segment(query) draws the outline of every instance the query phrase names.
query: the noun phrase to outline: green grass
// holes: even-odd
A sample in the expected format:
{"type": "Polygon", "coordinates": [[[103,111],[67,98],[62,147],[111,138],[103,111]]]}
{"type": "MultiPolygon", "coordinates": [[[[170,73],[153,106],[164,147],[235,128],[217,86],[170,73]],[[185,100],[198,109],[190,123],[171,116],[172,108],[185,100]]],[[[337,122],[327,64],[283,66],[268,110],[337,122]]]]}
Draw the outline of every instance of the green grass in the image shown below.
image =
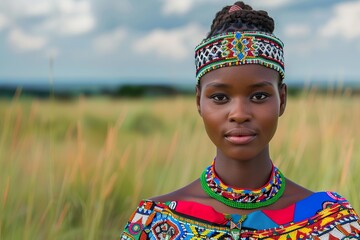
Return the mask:
{"type": "MultiPolygon", "coordinates": [[[[188,97],[130,100],[110,100],[105,98],[89,99],[80,98],[74,102],[42,101],[27,99],[0,100],[0,239],[117,239],[124,224],[141,199],[168,192],[186,184],[199,176],[201,172],[213,159],[215,150],[206,134],[196,110],[194,98],[188,97]]],[[[271,144],[272,158],[285,175],[298,183],[315,191],[322,190],[337,191],[350,200],[356,210],[360,210],[360,196],[358,191],[360,180],[360,124],[360,97],[331,93],[319,95],[309,91],[298,97],[289,99],[285,115],[280,119],[278,131],[271,144]]]]}

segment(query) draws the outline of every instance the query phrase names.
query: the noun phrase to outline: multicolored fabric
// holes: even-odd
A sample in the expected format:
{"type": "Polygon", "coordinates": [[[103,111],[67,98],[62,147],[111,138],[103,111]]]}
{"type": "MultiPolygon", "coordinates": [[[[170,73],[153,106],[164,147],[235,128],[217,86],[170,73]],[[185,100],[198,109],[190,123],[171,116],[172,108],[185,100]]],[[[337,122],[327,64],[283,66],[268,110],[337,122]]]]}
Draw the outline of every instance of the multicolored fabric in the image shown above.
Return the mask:
{"type": "Polygon", "coordinates": [[[269,180],[267,184],[260,188],[255,190],[231,187],[222,182],[220,178],[216,174],[214,162],[205,169],[200,178],[201,185],[204,190],[208,195],[229,206],[237,208],[250,209],[257,208],[269,205],[275,202],[283,194],[285,187],[285,179],[279,169],[273,165],[271,175],[269,180]]]}
{"type": "Polygon", "coordinates": [[[223,67],[248,64],[258,64],[278,71],[282,79],[285,78],[283,45],[282,41],[271,34],[257,31],[244,31],[242,32],[229,32],[220,34],[203,40],[195,49],[196,77],[198,81],[205,74],[213,70],[223,67]]]}
{"type": "Polygon", "coordinates": [[[207,239],[218,239],[231,240],[239,239],[243,240],[258,239],[316,239],[314,240],[327,239],[335,240],[344,239],[360,239],[360,221],[358,216],[348,202],[336,193],[330,192],[318,192],[300,201],[285,208],[277,210],[260,210],[252,212],[245,217],[235,214],[227,214],[219,213],[210,206],[204,205],[199,203],[186,201],[175,201],[163,203],[154,202],[149,200],[142,201],[137,209],[132,215],[120,237],[121,240],[142,239],[140,240],[151,239],[155,240],[176,239],[192,240],[207,239]],[[238,235],[234,234],[233,225],[240,221],[238,235]]]}

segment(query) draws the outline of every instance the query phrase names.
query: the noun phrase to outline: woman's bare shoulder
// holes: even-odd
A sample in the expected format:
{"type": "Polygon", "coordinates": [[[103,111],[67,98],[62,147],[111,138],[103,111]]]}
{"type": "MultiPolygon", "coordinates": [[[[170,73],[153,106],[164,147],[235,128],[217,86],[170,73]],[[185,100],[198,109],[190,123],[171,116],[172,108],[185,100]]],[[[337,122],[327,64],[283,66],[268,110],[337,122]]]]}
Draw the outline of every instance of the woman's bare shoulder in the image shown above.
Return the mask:
{"type": "Polygon", "coordinates": [[[200,197],[200,198],[205,196],[203,191],[201,190],[201,186],[199,180],[196,180],[191,183],[181,188],[169,193],[163,195],[152,197],[148,200],[151,200],[157,202],[180,201],[178,200],[188,201],[192,201],[200,197]]]}
{"type": "Polygon", "coordinates": [[[310,190],[303,187],[288,179],[286,179],[286,189],[283,196],[282,200],[284,200],[285,205],[289,205],[297,202],[308,197],[314,193],[310,190]]]}

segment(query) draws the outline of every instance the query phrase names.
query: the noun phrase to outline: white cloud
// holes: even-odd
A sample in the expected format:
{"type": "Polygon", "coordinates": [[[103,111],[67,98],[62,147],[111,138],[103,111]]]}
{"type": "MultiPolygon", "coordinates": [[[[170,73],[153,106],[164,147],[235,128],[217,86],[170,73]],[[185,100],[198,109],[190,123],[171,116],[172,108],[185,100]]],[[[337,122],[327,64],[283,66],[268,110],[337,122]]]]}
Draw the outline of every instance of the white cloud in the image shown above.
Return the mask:
{"type": "Polygon", "coordinates": [[[43,0],[30,0],[32,1],[24,0],[15,0],[11,1],[11,0],[6,1],[6,0],[0,2],[0,8],[4,14],[6,14],[10,17],[15,19],[24,17],[39,16],[45,15],[50,13],[51,9],[52,4],[53,6],[53,1],[43,0]]]}
{"type": "Polygon", "coordinates": [[[87,33],[94,29],[96,22],[92,7],[92,2],[88,0],[56,0],[52,1],[46,0],[14,0],[16,1],[0,2],[0,8],[7,17],[13,20],[14,24],[18,25],[25,20],[30,23],[27,26],[27,30],[44,34],[71,35],[75,35],[87,33]],[[37,20],[35,21],[28,21],[30,17],[37,20]]]}
{"type": "Polygon", "coordinates": [[[95,39],[93,44],[96,51],[100,53],[109,53],[117,49],[125,38],[127,33],[127,32],[125,28],[118,28],[113,31],[102,35],[98,37],[95,39]]]}
{"type": "Polygon", "coordinates": [[[77,1],[73,0],[62,0],[57,2],[56,3],[56,10],[53,15],[42,24],[40,28],[42,30],[54,32],[61,35],[75,35],[82,34],[86,33],[90,31],[94,28],[96,24],[96,20],[92,13],[91,6],[91,2],[84,0],[77,1]]]}
{"type": "Polygon", "coordinates": [[[164,4],[162,10],[163,14],[166,15],[176,14],[181,15],[187,13],[192,8],[194,4],[194,0],[164,0],[164,4]]]}
{"type": "Polygon", "coordinates": [[[285,6],[291,2],[291,0],[258,0],[254,0],[249,3],[249,4],[253,6],[255,9],[260,8],[266,9],[267,8],[277,8],[285,6]]]}
{"type": "Polygon", "coordinates": [[[92,30],[95,26],[95,20],[91,15],[85,14],[74,14],[74,15],[62,18],[57,21],[55,21],[55,26],[58,25],[59,27],[60,32],[65,35],[76,35],[86,33],[92,30]]]}
{"type": "Polygon", "coordinates": [[[284,34],[288,37],[305,37],[309,36],[310,32],[310,28],[308,25],[304,24],[289,24],[285,26],[284,30],[284,34]]]}
{"type": "Polygon", "coordinates": [[[324,37],[332,37],[336,36],[339,37],[343,37],[347,39],[354,39],[360,37],[360,28],[356,26],[360,21],[360,1],[354,1],[348,2],[338,4],[333,8],[334,13],[331,18],[320,31],[320,35],[324,37]]]}
{"type": "MultiPolygon", "coordinates": [[[[165,15],[173,15],[171,14],[179,15],[183,15],[187,13],[191,10],[196,6],[201,5],[208,5],[210,4],[219,5],[219,1],[217,0],[163,0],[162,13],[165,15]]],[[[256,9],[279,8],[287,5],[295,1],[293,0],[254,0],[249,3],[249,4],[256,9]]],[[[227,5],[232,5],[235,1],[231,1],[227,0],[228,1],[221,1],[223,2],[222,7],[226,6],[227,5]]]]}
{"type": "Polygon", "coordinates": [[[11,30],[8,36],[8,40],[9,42],[16,50],[21,51],[32,51],[42,49],[47,43],[47,39],[44,37],[40,36],[36,36],[28,34],[19,29],[15,29],[11,30]]]}
{"type": "Polygon", "coordinates": [[[202,39],[205,35],[206,31],[199,26],[195,24],[189,24],[189,25],[179,28],[169,30],[157,29],[151,32],[146,36],[139,40],[134,43],[133,47],[136,52],[140,54],[155,54],[161,57],[165,57],[171,59],[179,60],[183,59],[192,54],[195,47],[202,39]]]}
{"type": "Polygon", "coordinates": [[[5,28],[6,28],[8,24],[8,20],[5,16],[0,13],[0,31],[5,28]]]}
{"type": "Polygon", "coordinates": [[[28,1],[21,3],[25,5],[23,5],[23,11],[21,14],[28,16],[45,16],[51,13],[52,8],[51,3],[51,2],[43,0],[38,1],[34,1],[30,2],[28,1]]]}

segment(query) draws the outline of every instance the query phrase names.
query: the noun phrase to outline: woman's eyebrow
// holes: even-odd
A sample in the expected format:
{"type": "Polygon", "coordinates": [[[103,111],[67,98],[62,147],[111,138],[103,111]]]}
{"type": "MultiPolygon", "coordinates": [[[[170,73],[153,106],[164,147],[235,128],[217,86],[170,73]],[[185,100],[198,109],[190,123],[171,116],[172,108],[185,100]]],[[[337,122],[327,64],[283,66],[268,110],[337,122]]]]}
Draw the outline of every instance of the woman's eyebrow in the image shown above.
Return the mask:
{"type": "Polygon", "coordinates": [[[230,85],[224,83],[216,82],[212,82],[208,84],[207,83],[206,87],[219,88],[230,88],[230,85]]]}
{"type": "Polygon", "coordinates": [[[256,88],[265,87],[267,86],[274,87],[273,83],[268,81],[264,81],[260,82],[249,85],[249,88],[256,88]]]}

